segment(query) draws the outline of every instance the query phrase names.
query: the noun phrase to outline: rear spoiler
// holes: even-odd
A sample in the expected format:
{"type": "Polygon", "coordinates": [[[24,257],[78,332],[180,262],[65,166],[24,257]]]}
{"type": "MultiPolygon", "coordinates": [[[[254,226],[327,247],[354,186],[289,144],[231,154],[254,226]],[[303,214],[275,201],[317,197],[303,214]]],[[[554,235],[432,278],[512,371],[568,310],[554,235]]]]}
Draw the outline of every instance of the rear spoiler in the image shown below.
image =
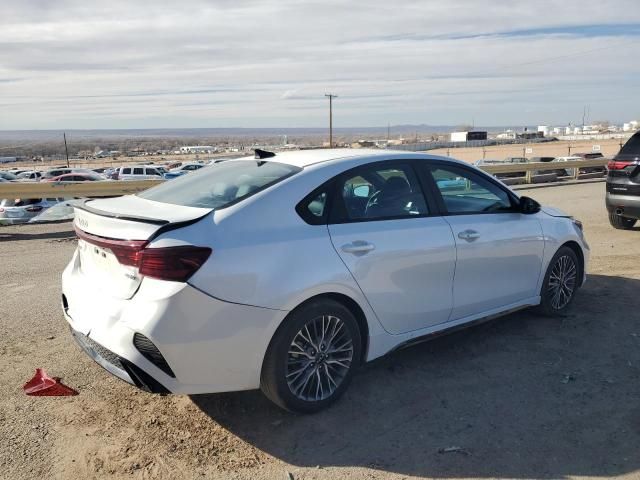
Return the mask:
{"type": "Polygon", "coordinates": [[[171,222],[167,220],[133,215],[126,215],[109,212],[89,206],[87,203],[96,199],[86,199],[81,202],[79,202],[73,206],[78,209],[97,215],[112,218],[156,225],[161,227],[147,239],[151,241],[163,233],[193,224],[199,221],[211,213],[210,211],[198,217],[184,221],[176,222],[171,222]]]}
{"type": "Polygon", "coordinates": [[[87,199],[82,202],[74,205],[74,207],[88,212],[97,215],[105,217],[121,219],[122,220],[127,220],[157,225],[166,225],[170,223],[168,220],[158,219],[140,216],[130,215],[126,215],[100,210],[87,205],[87,203],[95,199],[87,199]]]}

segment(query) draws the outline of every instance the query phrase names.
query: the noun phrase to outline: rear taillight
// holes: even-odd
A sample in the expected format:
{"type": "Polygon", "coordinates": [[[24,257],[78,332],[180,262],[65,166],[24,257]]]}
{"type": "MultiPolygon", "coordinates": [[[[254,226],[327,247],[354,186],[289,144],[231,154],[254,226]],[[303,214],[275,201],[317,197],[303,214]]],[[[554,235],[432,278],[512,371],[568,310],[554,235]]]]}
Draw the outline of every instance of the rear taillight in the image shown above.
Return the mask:
{"type": "Polygon", "coordinates": [[[93,245],[110,250],[122,265],[137,267],[141,275],[164,280],[184,282],[194,274],[211,255],[212,249],[207,247],[189,246],[182,246],[158,248],[146,248],[149,242],[145,240],[122,240],[106,238],[93,235],[76,228],[76,232],[79,238],[93,245]]]}
{"type": "Polygon", "coordinates": [[[205,262],[211,254],[212,250],[208,247],[186,246],[179,246],[175,247],[153,248],[143,249],[139,270],[140,274],[150,277],[165,280],[184,282],[188,280],[205,262]]]}
{"type": "Polygon", "coordinates": [[[628,161],[612,160],[608,162],[607,166],[609,170],[623,170],[627,168],[628,167],[637,165],[637,162],[633,161],[628,161]]]}
{"type": "Polygon", "coordinates": [[[5,209],[1,207],[0,208],[0,213],[5,211],[5,209]]]}
{"type": "Polygon", "coordinates": [[[141,252],[149,242],[145,240],[122,240],[106,238],[90,234],[81,230],[76,227],[75,229],[79,238],[90,244],[110,250],[118,260],[120,264],[130,266],[138,266],[140,260],[141,252]]]}

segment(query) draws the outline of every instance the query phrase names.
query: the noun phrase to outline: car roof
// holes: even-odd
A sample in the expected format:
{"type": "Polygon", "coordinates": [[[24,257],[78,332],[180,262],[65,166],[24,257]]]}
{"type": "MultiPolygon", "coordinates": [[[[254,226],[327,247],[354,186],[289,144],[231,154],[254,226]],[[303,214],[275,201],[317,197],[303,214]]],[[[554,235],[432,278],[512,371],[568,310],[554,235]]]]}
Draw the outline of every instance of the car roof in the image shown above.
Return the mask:
{"type": "MultiPolygon", "coordinates": [[[[402,150],[356,149],[340,148],[342,149],[323,149],[303,150],[280,152],[276,152],[275,156],[267,158],[263,160],[283,163],[302,168],[315,164],[329,162],[335,163],[340,162],[346,162],[359,158],[366,158],[374,161],[377,159],[381,160],[390,159],[440,159],[470,165],[469,163],[446,157],[419,152],[406,151],[402,150]]],[[[227,161],[236,161],[257,160],[253,156],[234,159],[230,159],[227,161]]]]}

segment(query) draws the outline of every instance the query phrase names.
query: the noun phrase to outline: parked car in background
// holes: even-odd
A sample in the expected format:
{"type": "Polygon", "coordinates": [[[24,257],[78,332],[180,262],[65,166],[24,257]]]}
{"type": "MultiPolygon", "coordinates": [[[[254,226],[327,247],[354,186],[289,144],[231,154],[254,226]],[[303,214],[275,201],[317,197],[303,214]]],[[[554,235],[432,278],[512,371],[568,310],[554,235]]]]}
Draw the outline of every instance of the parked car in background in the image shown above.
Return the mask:
{"type": "Polygon", "coordinates": [[[19,174],[17,177],[19,181],[39,181],[42,176],[42,172],[36,171],[27,171],[19,174]]]}
{"type": "Polygon", "coordinates": [[[188,171],[184,170],[180,170],[176,171],[170,171],[166,173],[163,175],[164,179],[169,180],[180,177],[189,173],[188,171]]]}
{"type": "Polygon", "coordinates": [[[163,179],[163,175],[158,170],[155,166],[144,166],[123,166],[116,169],[111,178],[118,180],[140,180],[163,179]]]}
{"type": "Polygon", "coordinates": [[[18,179],[16,175],[12,173],[4,171],[0,171],[0,178],[1,178],[7,181],[15,181],[18,179]]]}
{"type": "Polygon", "coordinates": [[[179,177],[191,172],[196,171],[207,165],[196,163],[192,163],[190,164],[185,164],[180,167],[173,169],[168,172],[164,174],[164,178],[168,180],[179,177]]]}
{"type": "MultiPolygon", "coordinates": [[[[557,157],[552,161],[557,162],[578,161],[583,159],[581,157],[573,156],[559,156],[561,157],[557,157]]],[[[570,177],[575,175],[575,168],[566,168],[564,169],[570,177]]]]}
{"type": "Polygon", "coordinates": [[[41,180],[45,180],[60,176],[66,174],[72,173],[95,174],[93,170],[89,169],[72,167],[71,168],[67,167],[60,168],[56,168],[52,169],[42,173],[41,180]]]}
{"type": "Polygon", "coordinates": [[[95,173],[67,173],[57,177],[49,178],[42,181],[49,182],[75,182],[96,181],[100,181],[105,180],[105,177],[95,173]]]}
{"type": "Polygon", "coordinates": [[[16,169],[11,169],[7,171],[10,173],[11,173],[16,176],[22,173],[29,171],[29,169],[23,169],[25,168],[19,169],[21,168],[14,168],[16,169]]]}
{"type": "MultiPolygon", "coordinates": [[[[562,177],[570,175],[570,174],[567,170],[562,168],[551,170],[542,170],[535,172],[540,174],[551,173],[555,173],[558,177],[562,177]]],[[[547,163],[558,162],[557,157],[545,156],[539,157],[532,157],[528,160],[531,162],[536,162],[547,163]]]]}
{"type": "Polygon", "coordinates": [[[0,224],[11,224],[26,223],[31,219],[38,215],[43,211],[64,200],[63,198],[35,198],[33,199],[4,199],[0,200],[0,224]]]}
{"type": "Polygon", "coordinates": [[[165,168],[170,171],[171,170],[180,167],[182,164],[182,162],[178,162],[180,161],[176,162],[166,163],[165,168]]]}
{"type": "MultiPolygon", "coordinates": [[[[575,153],[573,156],[577,157],[582,160],[599,159],[604,157],[602,153],[598,152],[589,152],[587,153],[575,153]]],[[[593,167],[588,167],[580,168],[580,173],[606,173],[606,166],[595,166],[593,167]]]]}
{"type": "MultiPolygon", "coordinates": [[[[529,161],[525,158],[521,157],[508,157],[504,159],[485,159],[477,160],[473,165],[480,167],[484,165],[507,165],[515,163],[526,163],[529,161]]],[[[509,178],[524,177],[526,174],[525,170],[521,172],[498,173],[494,175],[497,178],[509,178]]]]}
{"type": "Polygon", "coordinates": [[[324,409],[343,394],[358,366],[417,340],[518,309],[536,306],[546,315],[564,316],[584,280],[590,252],[580,222],[555,208],[541,207],[533,198],[521,197],[491,176],[466,163],[432,155],[387,150],[331,149],[276,153],[257,151],[257,156],[224,162],[131,196],[86,201],[76,206],[74,225],[80,241],[62,276],[62,309],[74,337],[87,354],[114,375],[145,390],[160,393],[195,394],[261,388],[267,397],[284,409],[308,413],[324,409]]]}
{"type": "Polygon", "coordinates": [[[637,132],[629,139],[614,158],[608,162],[608,171],[606,183],[606,192],[605,203],[608,213],[610,224],[616,229],[631,229],[640,217],[640,132],[637,132]]]}
{"type": "Polygon", "coordinates": [[[198,170],[204,167],[206,165],[199,163],[187,163],[189,164],[184,164],[179,167],[175,168],[169,170],[169,172],[176,172],[181,171],[190,172],[198,170]]]}

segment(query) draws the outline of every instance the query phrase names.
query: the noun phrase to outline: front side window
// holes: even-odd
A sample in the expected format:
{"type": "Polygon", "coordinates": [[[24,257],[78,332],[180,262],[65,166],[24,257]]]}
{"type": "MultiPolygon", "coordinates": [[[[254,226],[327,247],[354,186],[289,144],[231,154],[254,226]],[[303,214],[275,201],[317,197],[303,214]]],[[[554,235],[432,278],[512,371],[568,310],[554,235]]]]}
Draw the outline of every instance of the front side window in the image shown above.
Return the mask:
{"type": "Polygon", "coordinates": [[[462,168],[454,167],[439,167],[431,170],[431,174],[442,197],[448,213],[461,214],[470,213],[494,213],[514,210],[508,193],[495,184],[479,175],[462,168]]]}
{"type": "Polygon", "coordinates": [[[121,174],[130,174],[131,172],[131,168],[123,168],[121,172],[121,174]]]}
{"type": "Polygon", "coordinates": [[[426,203],[418,181],[411,167],[404,165],[391,167],[387,166],[372,166],[358,171],[357,175],[350,176],[339,185],[344,205],[344,212],[345,220],[368,220],[400,218],[424,215],[428,213],[426,203]]]}
{"type": "Polygon", "coordinates": [[[141,198],[172,204],[195,207],[220,209],[246,198],[302,170],[298,167],[272,161],[234,160],[211,165],[196,175],[184,175],[138,194],[141,198]]]}

